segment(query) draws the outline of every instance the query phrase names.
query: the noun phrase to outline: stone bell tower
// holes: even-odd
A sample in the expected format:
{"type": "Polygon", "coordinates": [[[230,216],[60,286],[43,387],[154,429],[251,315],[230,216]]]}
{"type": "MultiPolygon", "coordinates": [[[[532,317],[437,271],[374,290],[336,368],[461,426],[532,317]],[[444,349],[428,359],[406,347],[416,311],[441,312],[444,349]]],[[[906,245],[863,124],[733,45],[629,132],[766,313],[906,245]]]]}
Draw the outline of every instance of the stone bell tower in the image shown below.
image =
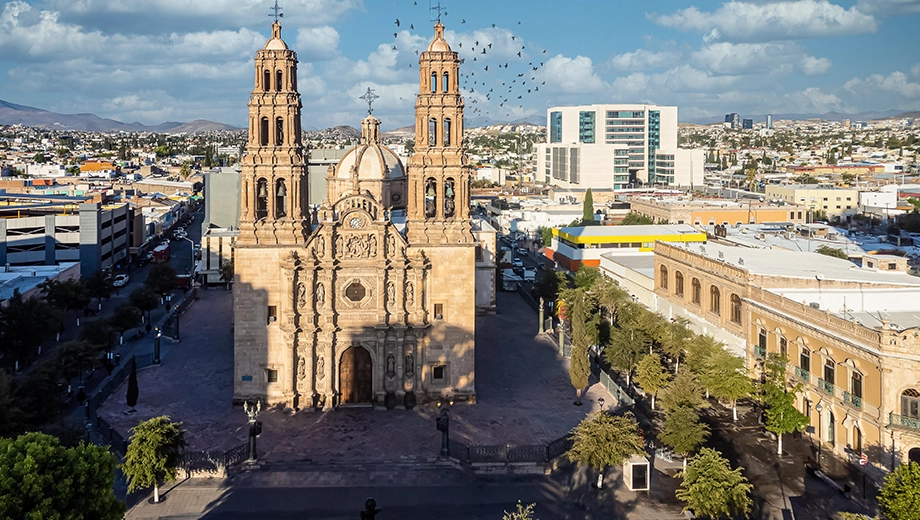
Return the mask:
{"type": "Polygon", "coordinates": [[[281,38],[281,25],[276,21],[272,26],[272,37],[256,55],[254,88],[249,99],[249,137],[245,156],[241,159],[242,177],[242,201],[240,231],[236,246],[302,244],[309,233],[309,220],[307,191],[308,187],[301,134],[301,102],[296,83],[297,58],[281,38]]]}
{"type": "Polygon", "coordinates": [[[459,92],[459,55],[451,50],[444,38],[444,27],[439,21],[435,26],[435,37],[427,51],[422,53],[419,60],[420,88],[416,102],[416,133],[415,154],[410,158],[408,166],[409,178],[408,237],[411,242],[421,244],[445,244],[472,243],[469,209],[471,167],[462,147],[464,102],[459,92]]]}

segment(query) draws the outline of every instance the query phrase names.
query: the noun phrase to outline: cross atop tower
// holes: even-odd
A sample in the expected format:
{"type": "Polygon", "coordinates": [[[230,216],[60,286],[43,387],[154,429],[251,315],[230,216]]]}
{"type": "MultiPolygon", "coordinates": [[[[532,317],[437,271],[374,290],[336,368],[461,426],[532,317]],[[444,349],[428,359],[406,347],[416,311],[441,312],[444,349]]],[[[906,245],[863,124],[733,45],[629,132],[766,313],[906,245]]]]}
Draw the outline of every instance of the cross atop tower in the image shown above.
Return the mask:
{"type": "Polygon", "coordinates": [[[369,87],[368,88],[365,94],[358,98],[367,102],[368,106],[368,115],[372,115],[372,105],[374,101],[380,97],[374,93],[374,90],[369,87]]]}
{"type": "MultiPolygon", "coordinates": [[[[432,11],[437,11],[437,15],[434,19],[430,19],[431,22],[436,22],[440,23],[441,11],[445,9],[441,6],[440,1],[436,6],[431,6],[429,0],[429,9],[432,11]]],[[[445,17],[447,14],[446,9],[444,13],[445,17]]]]}
{"type": "Polygon", "coordinates": [[[278,4],[278,0],[275,0],[275,5],[270,9],[274,12],[269,14],[270,17],[274,17],[276,24],[280,18],[283,18],[284,14],[280,12],[283,8],[278,4]]]}

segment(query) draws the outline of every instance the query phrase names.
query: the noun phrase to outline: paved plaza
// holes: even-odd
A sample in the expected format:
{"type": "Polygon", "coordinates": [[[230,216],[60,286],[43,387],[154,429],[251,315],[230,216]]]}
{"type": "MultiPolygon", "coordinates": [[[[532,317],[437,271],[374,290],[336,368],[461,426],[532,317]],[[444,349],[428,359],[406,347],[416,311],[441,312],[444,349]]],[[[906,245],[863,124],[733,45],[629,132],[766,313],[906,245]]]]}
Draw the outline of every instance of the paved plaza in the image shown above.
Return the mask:
{"type": "MultiPolygon", "coordinates": [[[[511,444],[518,445],[543,444],[567,434],[591,409],[597,409],[597,399],[603,397],[607,405],[614,405],[614,398],[600,385],[592,383],[581,407],[573,405],[575,395],[568,377],[568,361],[557,357],[555,343],[545,335],[537,335],[537,315],[514,293],[498,294],[498,313],[477,318],[476,379],[477,405],[453,405],[451,431],[452,438],[479,445],[511,444]]],[[[191,450],[225,450],[245,442],[248,429],[243,409],[231,406],[232,388],[232,293],[219,288],[207,289],[181,318],[181,342],[164,346],[162,366],[143,369],[137,374],[140,393],[135,414],[126,414],[126,382],[100,408],[97,413],[123,434],[141,420],[164,414],[184,424],[191,450]]],[[[438,456],[441,435],[435,430],[436,405],[421,404],[412,410],[379,411],[367,408],[342,408],[333,412],[288,412],[278,409],[265,410],[259,418],[265,425],[259,440],[259,455],[261,461],[426,461],[438,456]]]]}

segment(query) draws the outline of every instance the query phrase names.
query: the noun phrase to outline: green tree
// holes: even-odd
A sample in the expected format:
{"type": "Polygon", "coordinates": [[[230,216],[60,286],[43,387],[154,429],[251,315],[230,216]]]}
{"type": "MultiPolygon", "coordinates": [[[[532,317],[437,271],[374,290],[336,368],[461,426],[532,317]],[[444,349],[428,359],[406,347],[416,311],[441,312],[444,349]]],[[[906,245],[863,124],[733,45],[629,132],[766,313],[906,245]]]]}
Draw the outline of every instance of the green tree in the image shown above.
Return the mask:
{"type": "Polygon", "coordinates": [[[227,285],[227,289],[229,289],[229,284],[233,281],[234,277],[234,265],[232,261],[229,261],[222,264],[219,269],[220,275],[220,280],[225,282],[227,285]]]}
{"type": "Polygon", "coordinates": [[[768,407],[765,412],[766,419],[765,424],[766,429],[777,436],[778,444],[777,454],[782,455],[782,435],[798,431],[803,431],[809,424],[809,418],[795,408],[795,392],[781,391],[771,391],[771,399],[767,403],[768,407]]]}
{"type": "Polygon", "coordinates": [[[655,403],[657,392],[667,384],[669,376],[667,372],[662,365],[660,356],[656,353],[652,353],[642,358],[636,369],[636,380],[643,390],[651,395],[651,408],[655,410],[655,403]]]}
{"type": "Polygon", "coordinates": [[[118,332],[119,336],[123,336],[125,332],[137,326],[141,322],[142,316],[141,310],[129,303],[124,303],[115,308],[114,313],[108,321],[111,328],[118,332]]]}
{"type": "Polygon", "coordinates": [[[634,416],[628,412],[622,416],[613,415],[605,411],[598,411],[583,419],[571,432],[573,444],[566,456],[573,463],[584,464],[599,470],[598,482],[599,488],[603,481],[603,472],[606,466],[620,466],[632,456],[644,452],[644,443],[640,435],[634,416]]]}
{"type": "Polygon", "coordinates": [[[677,475],[683,480],[676,493],[677,498],[686,503],[683,511],[691,511],[696,515],[715,519],[726,517],[746,516],[750,513],[752,505],[750,494],[753,487],[743,475],[742,468],[731,469],[730,463],[718,451],[708,448],[703,448],[698,455],[690,460],[686,469],[677,475]]]}
{"type": "Polygon", "coordinates": [[[68,311],[76,311],[84,309],[90,302],[90,298],[85,287],[79,280],[71,279],[63,281],[48,279],[39,286],[43,292],[45,301],[55,308],[61,310],[62,316],[68,311]]]}
{"type": "Polygon", "coordinates": [[[109,347],[111,329],[107,321],[103,320],[93,320],[95,321],[86,322],[82,328],[80,336],[81,341],[85,341],[101,349],[109,347]]]}
{"type": "Polygon", "coordinates": [[[920,464],[910,462],[899,466],[886,477],[878,498],[878,502],[884,517],[889,520],[915,520],[920,510],[920,464]]]}
{"type": "Polygon", "coordinates": [[[637,341],[635,337],[643,338],[647,337],[640,331],[637,332],[633,329],[616,328],[611,330],[609,341],[604,350],[605,360],[613,367],[626,373],[627,386],[631,386],[632,372],[646,353],[647,346],[641,339],[637,341]]]}
{"type": "Polygon", "coordinates": [[[564,273],[560,271],[546,273],[536,285],[535,289],[539,297],[542,297],[545,301],[554,302],[558,299],[560,287],[565,288],[568,281],[564,273]]]}
{"type": "Polygon", "coordinates": [[[601,276],[598,268],[581,264],[575,274],[574,286],[577,288],[588,290],[592,289],[596,282],[601,276]]]}
{"type": "Polygon", "coordinates": [[[58,319],[52,307],[43,300],[32,297],[24,300],[18,289],[13,290],[13,295],[8,299],[6,307],[0,307],[0,331],[2,331],[2,342],[0,342],[0,354],[4,354],[13,360],[30,361],[37,353],[37,348],[50,332],[57,329],[58,319]]]}
{"type": "Polygon", "coordinates": [[[737,400],[744,398],[752,394],[754,387],[752,382],[747,373],[744,359],[736,357],[723,350],[716,352],[708,358],[702,379],[706,388],[718,399],[730,402],[733,413],[733,420],[737,422],[737,400]]]}
{"type": "Polygon", "coordinates": [[[124,462],[121,467],[127,479],[129,492],[152,486],[154,490],[154,502],[159,503],[159,486],[175,479],[182,459],[182,450],[186,447],[185,432],[181,427],[181,423],[174,423],[166,416],[159,416],[140,423],[133,428],[124,462]]]}
{"type": "Polygon", "coordinates": [[[572,347],[569,372],[571,382],[576,391],[576,406],[581,404],[581,391],[588,386],[590,373],[590,362],[588,356],[589,347],[596,343],[599,317],[593,310],[594,306],[585,289],[577,288],[576,289],[566,290],[563,297],[567,304],[567,311],[572,330],[572,347]]]}
{"type": "Polygon", "coordinates": [[[710,433],[708,426],[701,422],[697,410],[691,407],[680,407],[670,411],[666,416],[662,430],[658,437],[662,442],[684,457],[684,466],[686,469],[687,456],[705,442],[710,433]]]}
{"type": "Polygon", "coordinates": [[[591,188],[586,189],[585,197],[583,203],[583,208],[582,225],[595,225],[594,211],[593,196],[591,188]]]}
{"type": "Polygon", "coordinates": [[[836,258],[847,259],[848,257],[845,251],[841,249],[831,247],[826,245],[822,245],[815,249],[816,253],[836,258]]]}
{"type": "Polygon", "coordinates": [[[148,288],[145,287],[134,290],[129,297],[129,303],[146,314],[149,322],[150,317],[150,312],[156,308],[158,304],[158,296],[148,288]]]}
{"type": "Polygon", "coordinates": [[[182,165],[179,173],[180,177],[184,180],[188,178],[192,173],[191,169],[191,165],[190,161],[185,161],[182,165]]]}
{"type": "Polygon", "coordinates": [[[618,225],[651,225],[656,223],[652,218],[644,216],[633,212],[628,213],[618,225]]]}
{"type": "MultiPolygon", "coordinates": [[[[163,295],[167,294],[173,290],[175,286],[176,271],[166,262],[155,264],[148,273],[148,277],[145,281],[145,286],[156,294],[163,295]]],[[[223,279],[223,270],[222,273],[222,281],[223,279]]]]}
{"type": "Polygon", "coordinates": [[[42,164],[47,162],[47,158],[43,152],[37,152],[33,157],[33,162],[37,164],[42,164]]]}
{"type": "Polygon", "coordinates": [[[20,402],[16,395],[16,389],[13,378],[7,371],[0,369],[0,437],[10,437],[16,435],[24,429],[26,421],[26,414],[20,406],[20,402]]]}
{"type": "Polygon", "coordinates": [[[503,520],[537,520],[534,516],[535,502],[525,506],[519,500],[516,505],[516,511],[509,512],[504,510],[503,520]]]}
{"type": "Polygon", "coordinates": [[[694,374],[688,371],[684,371],[679,374],[661,390],[660,403],[663,410],[670,412],[680,408],[690,408],[697,410],[707,406],[706,402],[703,398],[703,389],[701,384],[694,374]]]}
{"type": "Polygon", "coordinates": [[[14,439],[0,437],[0,518],[45,519],[87,519],[114,520],[123,518],[126,506],[114,496],[115,460],[106,447],[84,444],[71,448],[62,447],[57,438],[39,433],[29,433],[14,439]]]}
{"type": "Polygon", "coordinates": [[[550,247],[552,244],[553,232],[552,234],[553,228],[549,227],[541,227],[540,229],[541,237],[544,247],[550,247]]]}
{"type": "Polygon", "coordinates": [[[98,346],[86,341],[70,341],[65,343],[56,351],[51,363],[59,376],[68,382],[74,378],[80,376],[84,370],[92,369],[99,354],[100,350],[98,346]]]}
{"type": "Polygon", "coordinates": [[[87,293],[90,298],[95,298],[101,305],[101,300],[109,297],[115,288],[111,280],[102,270],[98,270],[84,280],[87,293]]]}
{"type": "Polygon", "coordinates": [[[675,361],[675,374],[678,373],[680,362],[694,334],[689,328],[689,320],[682,316],[676,316],[672,322],[665,323],[662,327],[656,328],[662,333],[659,337],[659,341],[663,350],[669,357],[675,361]]]}

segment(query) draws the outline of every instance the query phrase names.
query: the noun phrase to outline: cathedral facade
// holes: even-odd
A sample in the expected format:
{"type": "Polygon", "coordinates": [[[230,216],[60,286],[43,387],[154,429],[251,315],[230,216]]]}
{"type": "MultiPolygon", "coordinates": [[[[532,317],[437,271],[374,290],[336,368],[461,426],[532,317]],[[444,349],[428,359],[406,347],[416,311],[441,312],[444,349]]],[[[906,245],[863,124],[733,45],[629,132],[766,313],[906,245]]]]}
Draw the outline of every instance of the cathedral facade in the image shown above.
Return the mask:
{"type": "Polygon", "coordinates": [[[416,105],[416,150],[406,166],[380,139],[380,121],[369,114],[361,123],[362,141],[328,171],[326,202],[313,210],[308,205],[305,159],[301,136],[301,104],[296,82],[297,58],[281,38],[281,26],[275,22],[271,38],[255,57],[255,87],[249,101],[249,141],[242,163],[242,191],[240,233],[235,246],[234,321],[234,402],[258,399],[296,409],[331,409],[344,405],[411,407],[421,400],[447,397],[475,402],[475,343],[477,241],[472,233],[469,208],[471,167],[462,147],[464,103],[459,91],[459,57],[444,40],[442,24],[435,25],[435,38],[419,60],[420,79],[416,105]]]}

